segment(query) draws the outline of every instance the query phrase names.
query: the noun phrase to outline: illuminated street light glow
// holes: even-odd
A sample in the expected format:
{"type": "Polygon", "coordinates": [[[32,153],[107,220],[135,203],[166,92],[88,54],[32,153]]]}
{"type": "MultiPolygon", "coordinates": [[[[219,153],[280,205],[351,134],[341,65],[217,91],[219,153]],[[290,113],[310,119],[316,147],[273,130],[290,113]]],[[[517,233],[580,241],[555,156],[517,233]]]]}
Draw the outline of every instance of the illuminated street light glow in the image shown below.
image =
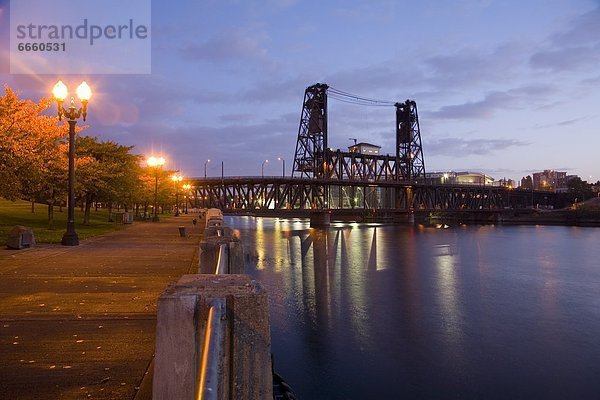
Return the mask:
{"type": "Polygon", "coordinates": [[[53,95],[55,99],[62,102],[66,98],[68,94],[68,90],[65,84],[60,80],[55,84],[55,85],[52,91],[53,95]]]}
{"type": "Polygon", "coordinates": [[[154,214],[152,218],[153,222],[158,222],[159,218],[157,212],[158,204],[157,206],[158,190],[158,172],[161,167],[165,164],[166,160],[162,156],[158,157],[154,156],[151,156],[147,158],[146,162],[148,166],[155,169],[155,182],[154,205],[154,214]]]}
{"type": "Polygon", "coordinates": [[[89,98],[90,100],[92,94],[91,89],[88,84],[84,81],[77,87],[76,92],[78,97],[82,102],[85,101],[89,101],[89,98]]]}
{"type": "Polygon", "coordinates": [[[192,186],[189,184],[183,184],[184,194],[184,205],[185,203],[184,209],[185,214],[188,214],[188,208],[187,203],[188,205],[188,200],[189,190],[190,190],[192,186]]]}
{"type": "Polygon", "coordinates": [[[179,182],[181,182],[183,178],[182,176],[177,174],[173,174],[171,177],[172,181],[175,183],[176,193],[176,201],[175,216],[179,216],[179,201],[178,197],[179,191],[179,182]]]}
{"type": "Polygon", "coordinates": [[[91,96],[91,89],[88,84],[84,81],[80,84],[76,91],[81,102],[81,108],[76,108],[74,99],[72,97],[69,106],[67,109],[62,105],[68,94],[68,88],[60,79],[53,87],[52,93],[57,102],[58,114],[59,122],[64,117],[67,121],[69,125],[69,156],[68,154],[69,165],[68,174],[69,178],[68,187],[69,191],[68,198],[68,211],[67,230],[63,236],[61,244],[67,246],[75,246],[79,245],[79,239],[75,229],[74,214],[75,204],[75,127],[78,119],[81,117],[86,121],[87,111],[87,103],[91,96]]]}

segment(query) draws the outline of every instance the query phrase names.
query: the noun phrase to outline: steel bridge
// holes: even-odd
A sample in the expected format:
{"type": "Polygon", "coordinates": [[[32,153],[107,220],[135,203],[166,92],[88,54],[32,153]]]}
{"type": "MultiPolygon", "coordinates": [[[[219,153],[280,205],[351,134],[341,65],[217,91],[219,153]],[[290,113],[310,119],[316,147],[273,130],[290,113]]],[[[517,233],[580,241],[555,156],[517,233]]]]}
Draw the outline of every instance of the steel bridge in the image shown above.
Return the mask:
{"type": "Polygon", "coordinates": [[[492,186],[438,184],[427,179],[416,102],[412,100],[396,103],[374,100],[349,94],[319,83],[306,88],[298,132],[292,177],[242,177],[196,178],[192,180],[194,190],[193,199],[198,207],[217,207],[226,212],[260,213],[275,215],[297,215],[316,210],[330,210],[337,214],[388,213],[440,210],[473,211],[527,208],[539,204],[552,204],[554,193],[492,186]],[[327,105],[328,97],[361,105],[395,107],[396,152],[392,155],[362,154],[355,145],[349,151],[335,150],[328,147],[327,105]]]}
{"type": "Polygon", "coordinates": [[[423,183],[408,184],[403,182],[381,181],[377,183],[366,181],[319,180],[302,178],[262,177],[227,177],[223,178],[197,178],[193,179],[194,193],[193,204],[204,208],[215,207],[231,213],[245,213],[260,212],[264,215],[306,215],[302,213],[317,210],[332,210],[337,214],[349,213],[354,214],[365,212],[383,214],[395,212],[426,211],[442,210],[447,211],[469,211],[515,209],[523,209],[537,205],[552,204],[553,193],[501,187],[461,185],[435,185],[423,183]],[[322,196],[325,190],[328,197],[322,196]]]}

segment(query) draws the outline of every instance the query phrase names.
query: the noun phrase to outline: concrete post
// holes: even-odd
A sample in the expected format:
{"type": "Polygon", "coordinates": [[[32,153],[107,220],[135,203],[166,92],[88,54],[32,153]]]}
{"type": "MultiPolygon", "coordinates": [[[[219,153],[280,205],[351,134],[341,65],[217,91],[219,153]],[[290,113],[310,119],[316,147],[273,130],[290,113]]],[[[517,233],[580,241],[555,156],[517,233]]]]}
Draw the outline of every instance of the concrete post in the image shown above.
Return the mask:
{"type": "Polygon", "coordinates": [[[244,274],[244,259],[242,242],[238,238],[234,236],[230,228],[225,227],[223,236],[219,236],[209,235],[211,228],[206,228],[204,239],[200,244],[200,248],[198,273],[203,274],[210,274],[215,273],[216,264],[218,260],[218,255],[220,244],[227,244],[229,255],[229,273],[234,274],[244,274]]]}
{"type": "Polygon", "coordinates": [[[200,341],[204,338],[206,319],[210,302],[215,298],[225,299],[226,313],[222,335],[221,359],[219,363],[219,400],[236,399],[261,400],[272,398],[271,342],[269,323],[267,294],[260,284],[245,275],[185,275],[176,283],[168,287],[159,298],[156,343],[156,352],[153,383],[153,400],[172,399],[194,399],[203,347],[200,341]]]}

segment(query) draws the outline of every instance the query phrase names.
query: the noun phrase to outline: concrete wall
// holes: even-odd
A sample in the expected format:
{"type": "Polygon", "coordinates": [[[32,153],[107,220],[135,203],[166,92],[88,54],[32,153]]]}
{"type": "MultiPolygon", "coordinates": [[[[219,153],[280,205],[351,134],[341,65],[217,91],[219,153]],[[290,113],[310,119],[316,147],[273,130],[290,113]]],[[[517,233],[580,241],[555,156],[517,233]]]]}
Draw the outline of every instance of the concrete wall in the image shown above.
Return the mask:
{"type": "Polygon", "coordinates": [[[185,275],[178,282],[167,287],[159,299],[158,306],[155,362],[153,384],[153,399],[194,399],[198,389],[197,385],[206,321],[210,302],[216,298],[225,299],[226,309],[221,337],[221,361],[219,365],[220,386],[219,399],[240,399],[257,400],[272,399],[271,343],[267,294],[260,284],[245,275],[185,275]]]}

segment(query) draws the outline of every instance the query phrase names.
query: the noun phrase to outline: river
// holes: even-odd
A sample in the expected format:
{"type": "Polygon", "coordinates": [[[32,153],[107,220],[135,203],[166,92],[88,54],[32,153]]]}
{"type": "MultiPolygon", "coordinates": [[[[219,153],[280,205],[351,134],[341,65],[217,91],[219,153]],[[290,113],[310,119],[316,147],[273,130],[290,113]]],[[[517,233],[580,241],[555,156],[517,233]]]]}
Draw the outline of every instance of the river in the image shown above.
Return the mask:
{"type": "Polygon", "coordinates": [[[355,224],[334,224],[327,230],[309,229],[307,221],[228,216],[226,223],[238,231],[247,253],[246,272],[260,281],[269,293],[273,350],[276,370],[290,383],[300,400],[367,399],[600,399],[600,229],[558,226],[446,226],[355,224]]]}

